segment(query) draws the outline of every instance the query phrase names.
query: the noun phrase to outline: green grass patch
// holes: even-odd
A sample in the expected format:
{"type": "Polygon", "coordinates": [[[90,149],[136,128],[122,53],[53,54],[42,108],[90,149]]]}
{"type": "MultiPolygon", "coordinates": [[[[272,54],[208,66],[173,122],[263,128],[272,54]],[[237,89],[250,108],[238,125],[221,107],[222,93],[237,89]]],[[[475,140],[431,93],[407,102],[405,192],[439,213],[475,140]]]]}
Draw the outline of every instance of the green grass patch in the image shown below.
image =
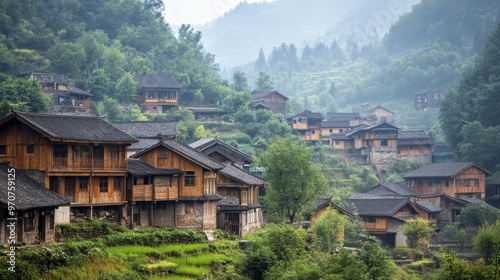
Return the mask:
{"type": "Polygon", "coordinates": [[[156,253],[164,253],[169,254],[174,252],[180,254],[190,253],[190,254],[209,251],[209,244],[203,243],[195,243],[193,244],[169,244],[161,245],[157,247],[144,246],[138,245],[129,245],[110,247],[107,249],[108,253],[121,255],[134,254],[146,254],[155,252],[156,253]]]}
{"type": "Polygon", "coordinates": [[[192,265],[178,265],[178,266],[175,272],[178,276],[179,275],[199,276],[205,273],[209,273],[210,272],[209,268],[205,267],[196,266],[192,265]]]}
{"type": "Polygon", "coordinates": [[[143,271],[152,274],[163,273],[168,272],[166,273],[172,272],[176,270],[177,264],[169,261],[164,260],[153,263],[141,265],[141,271],[143,271]]]}
{"type": "Polygon", "coordinates": [[[228,260],[229,259],[226,255],[220,254],[201,254],[197,255],[188,255],[183,257],[169,258],[168,260],[176,263],[180,265],[183,264],[193,265],[198,266],[206,266],[216,261],[228,260]]]}
{"type": "Polygon", "coordinates": [[[160,280],[164,279],[173,280],[194,280],[198,278],[189,277],[187,276],[175,275],[171,275],[169,276],[154,276],[147,279],[152,280],[160,280]]]}

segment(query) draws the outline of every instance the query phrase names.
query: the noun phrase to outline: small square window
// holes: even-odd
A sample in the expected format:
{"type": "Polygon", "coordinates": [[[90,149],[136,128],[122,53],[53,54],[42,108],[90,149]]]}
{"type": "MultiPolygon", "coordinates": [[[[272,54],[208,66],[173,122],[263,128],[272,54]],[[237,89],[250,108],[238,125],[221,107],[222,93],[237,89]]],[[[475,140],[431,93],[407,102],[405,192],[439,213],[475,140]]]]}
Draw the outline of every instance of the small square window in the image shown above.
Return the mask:
{"type": "Polygon", "coordinates": [[[376,217],[368,217],[368,222],[371,223],[376,223],[377,221],[376,217]]]}
{"type": "Polygon", "coordinates": [[[163,150],[159,151],[159,153],[158,158],[163,159],[167,159],[168,157],[168,152],[166,150],[163,150]]]}
{"type": "Polygon", "coordinates": [[[33,154],[34,152],[34,145],[28,145],[26,146],[27,148],[27,153],[29,154],[33,154]]]}
{"type": "Polygon", "coordinates": [[[107,193],[108,191],[108,177],[101,177],[99,183],[99,188],[101,193],[107,193]]]}
{"type": "Polygon", "coordinates": [[[185,182],[185,186],[195,186],[195,172],[193,171],[186,171],[184,175],[185,176],[184,180],[185,178],[184,184],[185,182]]]}

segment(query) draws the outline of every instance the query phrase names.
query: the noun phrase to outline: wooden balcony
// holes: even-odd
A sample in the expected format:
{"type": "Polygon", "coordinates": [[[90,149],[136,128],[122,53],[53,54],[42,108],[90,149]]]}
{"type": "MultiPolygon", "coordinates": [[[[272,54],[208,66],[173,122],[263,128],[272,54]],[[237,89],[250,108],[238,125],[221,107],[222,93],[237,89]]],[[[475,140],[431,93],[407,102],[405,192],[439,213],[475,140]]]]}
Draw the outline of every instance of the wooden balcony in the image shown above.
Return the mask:
{"type": "Polygon", "coordinates": [[[54,170],[80,170],[84,171],[93,169],[94,170],[119,170],[121,171],[126,169],[126,162],[124,161],[105,160],[99,159],[94,159],[93,161],[89,158],[82,158],[78,160],[73,160],[66,157],[54,157],[49,167],[54,170]]]}
{"type": "Polygon", "coordinates": [[[155,187],[151,184],[147,185],[136,185],[132,186],[132,193],[128,195],[130,200],[137,201],[145,201],[162,200],[160,201],[169,200],[178,200],[178,187],[155,187]],[[153,192],[154,189],[154,194],[153,192]]]}

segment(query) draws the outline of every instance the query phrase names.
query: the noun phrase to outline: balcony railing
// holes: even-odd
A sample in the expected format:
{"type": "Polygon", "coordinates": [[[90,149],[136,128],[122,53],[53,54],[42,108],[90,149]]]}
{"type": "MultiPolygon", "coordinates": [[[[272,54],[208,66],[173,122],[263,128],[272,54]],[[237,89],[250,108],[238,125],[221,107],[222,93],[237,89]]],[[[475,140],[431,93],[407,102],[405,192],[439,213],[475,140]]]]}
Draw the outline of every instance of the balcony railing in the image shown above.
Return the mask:
{"type": "Polygon", "coordinates": [[[86,170],[90,169],[113,170],[120,170],[126,168],[126,161],[108,160],[96,159],[92,160],[88,158],[84,158],[71,160],[66,157],[53,157],[52,159],[51,168],[61,170],[86,170]]]}

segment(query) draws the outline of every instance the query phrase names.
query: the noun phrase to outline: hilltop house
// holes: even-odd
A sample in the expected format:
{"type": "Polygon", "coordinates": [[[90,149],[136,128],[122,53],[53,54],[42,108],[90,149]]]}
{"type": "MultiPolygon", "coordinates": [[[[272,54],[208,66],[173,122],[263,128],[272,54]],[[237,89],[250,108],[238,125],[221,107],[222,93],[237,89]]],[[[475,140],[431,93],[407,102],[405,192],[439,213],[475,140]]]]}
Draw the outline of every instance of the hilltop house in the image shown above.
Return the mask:
{"type": "Polygon", "coordinates": [[[226,111],[220,108],[214,107],[185,107],[185,108],[193,113],[194,117],[195,120],[204,121],[221,121],[222,116],[226,114],[226,111]]]}
{"type": "Polygon", "coordinates": [[[414,161],[419,161],[423,163],[432,163],[432,158],[433,148],[434,144],[431,138],[423,131],[398,131],[397,146],[397,152],[398,160],[404,158],[414,161]]]}
{"type": "Polygon", "coordinates": [[[405,236],[401,231],[400,227],[406,220],[417,217],[419,212],[413,203],[407,197],[401,196],[377,195],[364,193],[362,194],[354,194],[345,201],[352,206],[348,209],[352,213],[357,213],[364,223],[364,227],[369,234],[374,236],[381,240],[382,244],[390,247],[401,246],[406,246],[405,236]]]}
{"type": "Polygon", "coordinates": [[[50,99],[50,113],[84,113],[89,114],[90,110],[91,94],[76,87],[69,85],[70,80],[66,75],[62,74],[50,73],[32,72],[27,75],[28,80],[34,81],[41,85],[43,91],[50,99]]]}
{"type": "Polygon", "coordinates": [[[10,238],[18,243],[33,244],[41,242],[46,243],[51,243],[55,242],[55,211],[58,207],[70,205],[69,200],[45,188],[44,185],[32,179],[23,170],[15,170],[14,167],[6,163],[0,163],[0,196],[0,245],[7,246],[11,246],[10,238]],[[11,228],[8,226],[14,221],[15,223],[15,234],[11,236],[11,228]],[[10,203],[14,203],[14,211],[9,210],[10,203]],[[15,185],[10,185],[8,178],[12,178],[15,185]],[[14,188],[8,189],[13,186],[14,188]]]}
{"type": "Polygon", "coordinates": [[[320,141],[321,122],[324,118],[321,113],[316,113],[306,110],[304,112],[291,116],[287,118],[288,123],[292,126],[292,131],[298,134],[301,139],[308,141],[320,141]]]}
{"type": "Polygon", "coordinates": [[[421,92],[414,95],[414,107],[416,111],[423,111],[429,109],[438,109],[439,107],[440,101],[444,98],[445,94],[444,90],[442,88],[438,88],[433,90],[421,92]]]}
{"type": "Polygon", "coordinates": [[[184,144],[175,140],[164,140],[131,156],[131,158],[141,159],[151,165],[157,168],[163,168],[178,169],[182,171],[178,180],[178,197],[175,203],[165,203],[163,207],[169,207],[166,211],[170,213],[174,216],[174,224],[177,228],[194,229],[204,230],[209,232],[215,229],[217,225],[216,220],[217,216],[217,204],[222,198],[217,192],[216,186],[217,172],[225,167],[225,166],[202,153],[184,144]]]}
{"type": "Polygon", "coordinates": [[[141,74],[133,76],[137,84],[139,93],[139,103],[145,113],[154,114],[161,114],[178,105],[179,91],[182,88],[179,82],[169,74],[141,74]]]}
{"type": "Polygon", "coordinates": [[[369,109],[368,105],[370,104],[365,103],[359,107],[353,109],[354,114],[355,113],[359,113],[360,115],[363,119],[371,121],[372,122],[368,124],[371,125],[378,123],[386,123],[393,124],[394,122],[394,113],[388,109],[381,106],[376,106],[375,108],[371,109],[369,109]]]}
{"type": "Polygon", "coordinates": [[[274,114],[280,114],[286,117],[286,103],[289,98],[285,96],[277,91],[264,92],[253,91],[251,94],[251,107],[254,114],[256,110],[263,109],[271,110],[274,114]]]}
{"type": "Polygon", "coordinates": [[[483,168],[471,162],[447,162],[445,163],[433,163],[427,164],[411,172],[404,177],[407,182],[409,188],[413,189],[419,193],[425,195],[437,195],[444,194],[451,197],[462,198],[470,198],[485,199],[485,177],[492,174],[483,168]]]}
{"type": "Polygon", "coordinates": [[[71,202],[70,207],[60,207],[56,211],[56,222],[66,222],[97,218],[105,218],[124,223],[126,202],[125,195],[125,180],[127,175],[126,160],[126,148],[137,140],[113,126],[100,117],[60,115],[25,113],[15,111],[0,120],[0,162],[10,162],[17,170],[22,170],[54,192],[66,198],[71,202]]]}

